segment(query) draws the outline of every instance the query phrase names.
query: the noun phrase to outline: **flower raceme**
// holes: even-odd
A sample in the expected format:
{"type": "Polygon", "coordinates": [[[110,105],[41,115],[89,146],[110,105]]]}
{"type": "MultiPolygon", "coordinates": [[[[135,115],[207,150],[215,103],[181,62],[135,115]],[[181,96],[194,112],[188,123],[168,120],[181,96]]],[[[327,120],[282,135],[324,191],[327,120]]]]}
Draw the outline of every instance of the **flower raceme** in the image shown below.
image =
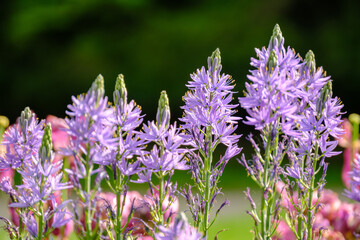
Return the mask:
{"type": "Polygon", "coordinates": [[[13,168],[21,177],[21,184],[13,187],[11,178],[2,178],[0,185],[1,190],[10,195],[11,201],[9,205],[15,211],[12,215],[17,215],[19,218],[19,228],[13,228],[11,221],[5,221],[9,233],[13,238],[20,239],[26,236],[35,239],[42,239],[48,235],[55,229],[64,225],[71,221],[70,213],[64,208],[68,201],[61,203],[56,201],[59,191],[73,187],[70,184],[62,182],[63,173],[61,173],[62,161],[54,162],[54,158],[51,129],[51,125],[47,124],[44,128],[44,121],[38,122],[29,108],[25,108],[21,115],[19,122],[8,129],[5,134],[4,143],[7,148],[6,156],[1,157],[0,161],[4,169],[13,168]],[[24,223],[26,228],[27,234],[24,230],[24,223]],[[49,207],[48,202],[50,202],[52,207],[49,207]]]}
{"type": "Polygon", "coordinates": [[[234,86],[230,76],[226,74],[221,74],[222,67],[220,53],[219,49],[216,49],[208,59],[208,70],[203,67],[191,75],[191,79],[186,86],[190,89],[183,98],[185,104],[182,108],[185,114],[180,119],[183,123],[181,126],[185,134],[184,138],[187,143],[192,149],[188,154],[190,165],[195,187],[200,192],[195,195],[191,193],[191,186],[184,187],[182,193],[185,197],[194,221],[194,226],[203,232],[205,238],[207,238],[207,233],[215,218],[210,220],[210,213],[212,208],[212,204],[220,191],[217,185],[222,174],[225,166],[231,158],[237,155],[242,150],[236,145],[240,136],[234,133],[237,127],[237,121],[241,118],[234,116],[237,105],[231,103],[234,86]],[[219,144],[223,144],[227,149],[224,155],[223,154],[213,167],[213,153],[219,144]]]}
{"type": "Polygon", "coordinates": [[[268,46],[256,51],[259,59],[251,59],[251,65],[256,68],[248,77],[251,83],[245,83],[246,91],[244,97],[239,98],[240,104],[248,112],[245,123],[254,126],[260,133],[265,150],[263,155],[261,149],[250,136],[250,141],[254,147],[256,154],[251,161],[247,161],[244,157],[239,161],[247,170],[250,175],[263,189],[264,194],[259,217],[255,208],[249,213],[255,220],[255,234],[257,238],[268,239],[273,234],[279,219],[278,213],[280,194],[277,198],[275,190],[279,179],[283,176],[286,183],[284,190],[290,195],[294,194],[293,185],[290,184],[292,180],[296,181],[299,191],[300,203],[294,206],[298,211],[298,217],[290,216],[287,224],[292,224],[292,229],[299,239],[314,239],[315,234],[312,223],[317,210],[317,204],[312,201],[314,191],[318,188],[324,188],[327,165],[324,159],[340,153],[333,150],[337,145],[337,140],[331,140],[330,137],[338,138],[342,133],[341,126],[341,110],[342,106],[338,98],[332,96],[331,81],[325,74],[322,68],[316,69],[315,57],[312,51],[307,52],[304,62],[290,47],[284,48],[284,40],[280,28],[276,25],[268,46]],[[287,154],[291,162],[284,172],[282,168],[282,161],[287,154]],[[314,185],[315,175],[322,170],[322,175],[317,187],[314,185]]]}

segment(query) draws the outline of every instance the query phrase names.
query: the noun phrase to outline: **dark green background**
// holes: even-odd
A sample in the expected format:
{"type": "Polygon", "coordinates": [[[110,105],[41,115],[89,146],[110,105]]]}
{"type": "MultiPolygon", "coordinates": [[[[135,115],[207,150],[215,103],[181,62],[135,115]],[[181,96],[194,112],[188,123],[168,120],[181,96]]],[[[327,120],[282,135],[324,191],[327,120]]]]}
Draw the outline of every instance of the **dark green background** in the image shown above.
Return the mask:
{"type": "MultiPolygon", "coordinates": [[[[360,45],[359,36],[360,26],[359,1],[313,1],[309,0],[297,1],[261,1],[257,0],[239,1],[212,1],[121,0],[82,0],[12,1],[8,0],[1,3],[0,12],[0,115],[7,115],[13,123],[25,106],[30,106],[41,119],[50,113],[64,118],[67,104],[71,103],[71,96],[87,91],[92,82],[99,73],[104,75],[107,95],[112,99],[112,92],[117,74],[124,73],[129,96],[141,105],[148,121],[155,117],[158,98],[161,90],[167,90],[170,100],[173,121],[181,116],[182,97],[186,90],[185,84],[189,79],[189,74],[206,64],[207,57],[218,46],[222,53],[223,70],[236,80],[236,90],[241,94],[249,67],[250,57],[255,57],[254,48],[267,45],[275,24],[279,23],[285,38],[286,45],[290,45],[303,57],[310,48],[314,51],[318,66],[323,66],[329,75],[333,77],[334,93],[344,101],[346,113],[360,112],[358,108],[360,59],[359,61],[360,45]]],[[[234,180],[233,176],[245,176],[243,169],[233,161],[232,166],[237,170],[223,180],[231,185],[234,180]]],[[[333,164],[335,173],[334,182],[339,182],[341,157],[337,164],[333,164]]],[[[251,129],[241,123],[238,132],[247,135],[251,129]]],[[[244,137],[239,145],[245,146],[245,153],[250,151],[244,137]]],[[[240,110],[239,115],[244,117],[244,112],[240,110]]]]}

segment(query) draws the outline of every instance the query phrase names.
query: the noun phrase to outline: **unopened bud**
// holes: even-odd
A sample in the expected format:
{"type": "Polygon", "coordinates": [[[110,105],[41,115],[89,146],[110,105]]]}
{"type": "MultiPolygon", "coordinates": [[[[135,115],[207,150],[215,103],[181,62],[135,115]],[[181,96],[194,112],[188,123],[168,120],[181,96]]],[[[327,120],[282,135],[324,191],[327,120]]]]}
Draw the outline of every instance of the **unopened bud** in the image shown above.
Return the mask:
{"type": "Polygon", "coordinates": [[[282,33],[279,25],[277,24],[276,24],[273,30],[273,33],[270,39],[269,46],[268,45],[269,50],[273,50],[276,47],[278,47],[284,43],[284,36],[283,38],[282,33]]]}
{"type": "Polygon", "coordinates": [[[162,125],[167,127],[169,125],[170,121],[170,111],[169,100],[167,94],[165,90],[164,89],[161,93],[158,104],[158,108],[156,117],[157,125],[160,126],[162,125]]]}
{"type": "Polygon", "coordinates": [[[96,93],[98,97],[98,99],[102,97],[103,96],[105,92],[104,85],[104,79],[102,75],[100,74],[99,74],[92,84],[91,89],[90,87],[89,91],[97,92],[96,93]]]}
{"type": "Polygon", "coordinates": [[[214,72],[216,70],[220,71],[222,66],[221,63],[221,54],[219,48],[217,48],[208,59],[208,64],[210,70],[211,68],[214,72]]]}
{"type": "Polygon", "coordinates": [[[277,55],[275,51],[276,50],[272,50],[270,53],[268,60],[266,64],[267,71],[271,72],[269,73],[273,72],[273,71],[276,67],[278,63],[278,60],[277,55]]]}
{"type": "Polygon", "coordinates": [[[113,96],[115,104],[120,106],[123,110],[125,104],[127,103],[127,90],[125,85],[124,76],[121,74],[119,74],[116,80],[115,87],[114,95],[113,96]]]}
{"type": "Polygon", "coordinates": [[[321,113],[322,111],[325,107],[326,101],[327,103],[328,98],[332,97],[332,85],[331,81],[328,81],[323,87],[321,90],[320,95],[319,99],[318,97],[316,108],[317,112],[321,113]]]}
{"type": "Polygon", "coordinates": [[[22,132],[25,138],[27,134],[27,128],[29,124],[33,120],[32,118],[34,117],[32,112],[31,111],[29,107],[26,107],[21,113],[20,119],[19,120],[19,124],[22,132]]]}
{"type": "Polygon", "coordinates": [[[29,107],[27,107],[22,111],[21,115],[21,119],[28,120],[30,120],[32,113],[29,107]]]}
{"type": "Polygon", "coordinates": [[[315,56],[312,50],[309,50],[305,57],[305,63],[308,68],[309,69],[311,74],[315,73],[316,71],[316,67],[315,56]]]}
{"type": "Polygon", "coordinates": [[[39,153],[40,159],[41,157],[45,157],[49,158],[51,156],[51,152],[53,147],[52,140],[52,131],[51,124],[49,123],[45,126],[44,130],[44,134],[43,135],[41,144],[39,153]]]}

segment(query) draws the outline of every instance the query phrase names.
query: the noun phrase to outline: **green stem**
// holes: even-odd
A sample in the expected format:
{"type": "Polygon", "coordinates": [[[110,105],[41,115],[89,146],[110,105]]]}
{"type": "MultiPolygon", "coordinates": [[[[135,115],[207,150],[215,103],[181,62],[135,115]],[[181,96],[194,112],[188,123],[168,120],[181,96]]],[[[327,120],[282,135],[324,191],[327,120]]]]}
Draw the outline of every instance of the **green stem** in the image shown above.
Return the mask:
{"type": "Polygon", "coordinates": [[[263,240],[268,240],[268,227],[270,224],[270,207],[266,201],[265,196],[266,190],[267,192],[268,182],[268,173],[270,161],[271,147],[270,141],[271,143],[271,132],[270,130],[268,134],[267,141],[265,155],[264,175],[263,180],[263,189],[261,199],[262,197],[261,206],[261,235],[263,240]]]}
{"type": "MultiPolygon", "coordinates": [[[[116,236],[116,240],[121,240],[121,202],[121,193],[122,189],[121,182],[120,172],[118,168],[116,168],[117,175],[116,184],[116,188],[115,186],[116,192],[116,197],[117,205],[116,203],[117,208],[116,213],[116,230],[115,228],[116,236]]],[[[125,201],[125,199],[122,200],[125,201]]]]}
{"type": "MultiPolygon", "coordinates": [[[[298,240],[302,240],[304,235],[303,223],[303,219],[302,217],[304,210],[301,206],[301,212],[298,213],[297,224],[297,230],[298,240]]],[[[301,167],[300,165],[302,171],[300,172],[304,172],[305,164],[305,155],[302,159],[301,163],[301,167]]],[[[298,193],[298,198],[301,202],[303,200],[303,196],[304,197],[302,193],[299,188],[298,193]]],[[[302,207],[302,204],[301,205],[302,207]]]]}
{"type": "Polygon", "coordinates": [[[209,225],[210,206],[211,194],[210,178],[211,176],[211,167],[213,155],[212,148],[212,137],[211,133],[212,129],[211,127],[208,127],[206,132],[207,136],[208,146],[208,156],[209,157],[205,158],[204,164],[205,176],[205,195],[204,193],[205,199],[205,209],[203,217],[203,220],[202,225],[203,223],[202,229],[204,236],[205,240],[207,237],[209,225]]]}
{"type": "Polygon", "coordinates": [[[39,223],[38,224],[38,235],[37,239],[40,240],[44,239],[43,238],[44,219],[42,218],[44,218],[43,209],[43,203],[44,202],[40,201],[39,206],[39,210],[40,214],[38,219],[39,223]]]}
{"type": "Polygon", "coordinates": [[[90,240],[91,239],[92,231],[92,222],[91,215],[92,217],[91,210],[91,198],[90,200],[91,192],[91,179],[89,157],[90,148],[91,147],[87,146],[87,153],[89,154],[86,154],[86,179],[85,186],[87,197],[87,206],[85,209],[85,214],[86,234],[86,239],[90,240]]]}
{"type": "MultiPolygon", "coordinates": [[[[303,214],[301,213],[303,212],[299,213],[297,220],[297,230],[298,240],[302,240],[303,238],[303,232],[302,219],[301,215],[303,214]]],[[[299,192],[299,198],[298,198],[301,202],[302,198],[302,195],[300,191],[299,192]]],[[[302,208],[301,210],[302,211],[302,208]]]]}
{"type": "Polygon", "coordinates": [[[162,207],[164,199],[164,176],[162,171],[160,171],[159,186],[159,205],[157,206],[158,210],[159,223],[163,226],[164,226],[164,220],[162,207]]]}
{"type": "Polygon", "coordinates": [[[317,143],[315,149],[315,154],[313,164],[313,173],[311,179],[310,187],[309,192],[309,197],[307,213],[307,231],[308,235],[307,238],[308,240],[312,240],[312,225],[311,218],[313,211],[312,213],[313,204],[312,206],[313,196],[314,186],[315,178],[315,174],[318,157],[318,149],[319,147],[317,143]]]}
{"type": "Polygon", "coordinates": [[[19,239],[23,239],[22,238],[24,227],[23,220],[21,216],[22,215],[18,213],[19,217],[19,235],[18,233],[19,239]]]}

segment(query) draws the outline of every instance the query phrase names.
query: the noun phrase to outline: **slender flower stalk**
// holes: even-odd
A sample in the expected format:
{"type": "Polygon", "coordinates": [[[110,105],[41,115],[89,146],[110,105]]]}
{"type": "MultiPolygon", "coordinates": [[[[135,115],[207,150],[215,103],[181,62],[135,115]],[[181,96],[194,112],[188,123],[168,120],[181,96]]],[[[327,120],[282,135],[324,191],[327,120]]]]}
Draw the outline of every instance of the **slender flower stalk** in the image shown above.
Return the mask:
{"type": "Polygon", "coordinates": [[[151,215],[155,224],[168,228],[174,218],[178,207],[178,201],[175,194],[177,191],[177,184],[172,182],[171,178],[176,170],[189,170],[185,157],[186,149],[182,148],[184,141],[183,135],[177,127],[176,123],[170,125],[170,109],[168,97],[166,91],[162,91],[159,100],[156,118],[156,122],[148,122],[148,125],[144,125],[143,130],[139,136],[148,144],[152,144],[152,149],[148,152],[143,154],[139,159],[144,167],[142,171],[139,175],[138,183],[144,182],[148,183],[150,190],[147,197],[151,215]],[[156,176],[156,180],[153,180],[152,176],[156,176]]]}
{"type": "Polygon", "coordinates": [[[198,194],[194,196],[191,192],[191,186],[182,190],[194,220],[194,226],[203,232],[205,238],[208,238],[208,230],[214,222],[219,211],[224,205],[228,204],[227,200],[223,203],[212,219],[210,215],[216,197],[221,191],[218,187],[218,183],[225,167],[229,160],[238,154],[241,150],[237,145],[239,137],[234,132],[237,127],[237,122],[240,118],[234,116],[236,105],[231,104],[234,86],[230,76],[221,73],[221,59],[219,49],[216,49],[208,59],[208,70],[203,67],[195,73],[191,75],[192,81],[189,81],[188,86],[189,90],[183,98],[185,103],[183,116],[180,120],[185,123],[182,126],[185,132],[185,137],[192,149],[189,155],[189,160],[192,174],[198,194]],[[226,148],[225,154],[223,154],[217,162],[214,153],[219,144],[223,144],[226,148]],[[215,165],[212,164],[216,161],[215,165]]]}
{"type": "Polygon", "coordinates": [[[293,136],[289,154],[290,164],[284,173],[285,180],[288,184],[287,190],[289,197],[289,208],[287,212],[287,222],[298,240],[306,239],[311,240],[321,235],[321,229],[314,228],[315,217],[320,207],[318,203],[315,199],[321,199],[322,191],[326,183],[325,178],[328,165],[324,159],[341,153],[334,150],[338,143],[338,140],[331,140],[330,137],[337,139],[344,133],[340,127],[342,114],[341,110],[342,106],[338,98],[332,96],[332,89],[330,77],[327,78],[321,67],[316,70],[315,57],[311,49],[306,55],[304,62],[299,73],[300,79],[303,83],[301,90],[303,92],[302,96],[299,100],[298,120],[296,126],[297,134],[293,136]],[[291,184],[292,181],[297,184],[291,184]]]}
{"type": "Polygon", "coordinates": [[[111,190],[116,196],[116,209],[109,209],[115,217],[109,216],[109,219],[112,224],[107,224],[107,234],[112,235],[113,230],[116,234],[114,239],[118,240],[123,239],[128,224],[132,216],[132,213],[128,214],[128,217],[125,222],[121,221],[124,210],[124,205],[127,200],[127,185],[132,176],[140,171],[140,161],[136,161],[136,156],[140,156],[145,146],[144,141],[139,138],[139,134],[136,130],[142,122],[143,115],[141,115],[141,109],[133,100],[129,102],[127,100],[127,91],[124,80],[124,77],[121,73],[117,78],[113,95],[114,105],[112,124],[114,125],[115,131],[113,138],[114,141],[110,141],[96,157],[94,162],[98,164],[106,167],[108,175],[107,182],[111,190]]]}
{"type": "Polygon", "coordinates": [[[249,190],[246,193],[253,209],[247,213],[253,218],[255,223],[254,230],[255,238],[263,240],[271,239],[279,222],[279,211],[280,195],[276,193],[276,187],[279,181],[282,170],[281,165],[289,145],[289,138],[297,133],[294,130],[295,124],[298,119],[296,115],[298,107],[297,98],[301,93],[297,90],[302,84],[297,77],[297,72],[301,65],[298,57],[290,47],[284,48],[284,40],[279,26],[275,25],[271,39],[267,48],[255,49],[259,59],[251,58],[251,63],[256,69],[249,72],[248,79],[252,82],[245,84],[246,89],[245,96],[239,98],[241,106],[247,111],[248,115],[243,123],[255,126],[255,129],[260,131],[260,135],[262,142],[259,144],[255,142],[250,134],[249,139],[255,150],[255,154],[251,160],[246,160],[244,154],[239,161],[246,169],[248,173],[261,189],[262,192],[260,209],[257,209],[255,204],[252,199],[249,190]]]}
{"type": "MultiPolygon", "coordinates": [[[[73,157],[75,166],[72,170],[68,170],[69,177],[79,198],[79,202],[83,208],[85,215],[84,224],[79,226],[81,230],[80,238],[91,240],[99,234],[99,223],[93,219],[98,218],[95,206],[97,193],[101,190],[100,185],[102,180],[105,176],[104,168],[94,165],[97,153],[113,143],[113,128],[110,121],[113,115],[113,110],[108,107],[108,101],[106,96],[104,96],[104,80],[100,74],[96,79],[87,93],[83,95],[78,96],[78,98],[72,97],[73,105],[68,105],[69,111],[66,113],[71,117],[65,120],[68,126],[66,130],[70,137],[70,143],[68,148],[63,150],[63,154],[73,157]]],[[[81,219],[77,219],[79,224],[81,219]]]]}

